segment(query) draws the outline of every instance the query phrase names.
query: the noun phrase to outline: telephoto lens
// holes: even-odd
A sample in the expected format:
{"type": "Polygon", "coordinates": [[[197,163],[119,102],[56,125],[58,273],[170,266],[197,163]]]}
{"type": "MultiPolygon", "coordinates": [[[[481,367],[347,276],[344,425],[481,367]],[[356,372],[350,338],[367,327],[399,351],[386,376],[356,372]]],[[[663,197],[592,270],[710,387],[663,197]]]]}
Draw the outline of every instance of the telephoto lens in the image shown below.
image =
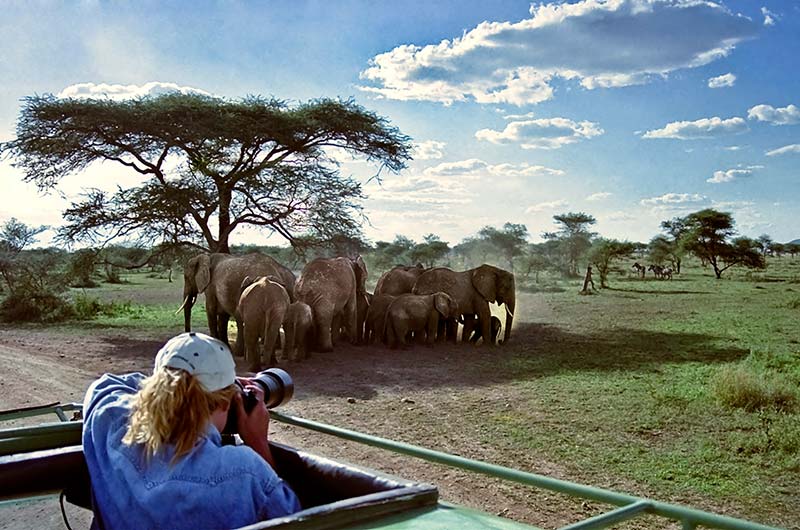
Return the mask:
{"type": "MultiPolygon", "coordinates": [[[[252,379],[256,383],[264,390],[264,402],[267,408],[275,408],[289,402],[293,396],[294,385],[291,377],[286,371],[279,368],[271,368],[257,373],[252,379]]],[[[258,402],[257,393],[245,389],[237,379],[236,383],[241,392],[245,411],[248,415],[258,402]]],[[[232,405],[229,410],[227,421],[222,434],[231,435],[237,433],[237,408],[232,405]]]]}

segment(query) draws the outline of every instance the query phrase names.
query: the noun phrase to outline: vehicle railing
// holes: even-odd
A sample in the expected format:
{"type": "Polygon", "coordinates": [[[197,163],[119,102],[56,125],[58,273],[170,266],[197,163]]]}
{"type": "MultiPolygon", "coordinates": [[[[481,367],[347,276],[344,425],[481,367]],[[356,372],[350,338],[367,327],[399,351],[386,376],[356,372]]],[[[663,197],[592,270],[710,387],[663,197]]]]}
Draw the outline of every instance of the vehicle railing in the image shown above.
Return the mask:
{"type": "MultiPolygon", "coordinates": [[[[584,485],[449,454],[406,443],[370,435],[302,418],[272,409],[269,416],[276,421],[420,459],[577,497],[616,506],[613,510],[563,527],[559,530],[580,530],[604,528],[644,514],[656,515],[680,522],[684,530],[691,530],[701,526],[726,530],[781,530],[774,527],[678,505],[620,493],[610,490],[584,485]]],[[[53,404],[40,407],[33,407],[0,413],[0,422],[11,419],[42,414],[55,413],[61,421],[30,427],[20,427],[0,430],[0,456],[81,443],[81,421],[67,421],[65,412],[80,410],[81,404],[53,404]]]]}

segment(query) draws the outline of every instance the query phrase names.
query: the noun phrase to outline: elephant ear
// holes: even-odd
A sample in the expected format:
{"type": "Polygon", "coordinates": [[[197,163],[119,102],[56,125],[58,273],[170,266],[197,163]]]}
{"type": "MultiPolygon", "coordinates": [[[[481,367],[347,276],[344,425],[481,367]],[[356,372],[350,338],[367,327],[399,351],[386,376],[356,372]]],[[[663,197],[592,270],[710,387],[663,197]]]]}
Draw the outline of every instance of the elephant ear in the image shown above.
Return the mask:
{"type": "Polygon", "coordinates": [[[454,312],[455,306],[454,302],[450,296],[443,292],[439,292],[434,295],[434,306],[437,311],[445,318],[450,318],[452,313],[454,312]]]}
{"type": "Polygon", "coordinates": [[[195,274],[195,281],[198,293],[203,293],[209,285],[211,280],[210,265],[210,258],[206,253],[196,257],[197,263],[195,274]]]}
{"type": "Polygon", "coordinates": [[[472,283],[476,290],[489,302],[495,302],[497,294],[496,291],[496,274],[489,266],[483,265],[474,270],[472,276],[472,283]]]}

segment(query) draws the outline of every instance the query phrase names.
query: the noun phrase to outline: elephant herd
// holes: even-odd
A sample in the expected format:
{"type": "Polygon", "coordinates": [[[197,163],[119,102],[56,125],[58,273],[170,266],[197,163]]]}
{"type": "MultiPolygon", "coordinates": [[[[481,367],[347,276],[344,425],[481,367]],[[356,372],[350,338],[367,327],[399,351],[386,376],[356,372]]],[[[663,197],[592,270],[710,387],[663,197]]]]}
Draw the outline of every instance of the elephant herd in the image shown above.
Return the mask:
{"type": "Polygon", "coordinates": [[[270,366],[277,362],[275,351],[280,345],[280,327],[284,330],[282,357],[294,360],[307,357],[309,350],[324,352],[331,351],[335,342],[345,335],[352,344],[383,342],[393,347],[411,340],[430,343],[438,339],[457,340],[459,322],[463,324],[462,339],[494,344],[500,330],[504,329],[503,341],[509,340],[515,307],[515,281],[512,273],[486,264],[460,273],[450,269],[397,266],[381,276],[372,295],[366,291],[367,269],[362,257],[319,258],[307,263],[298,279],[289,269],[270,257],[259,253],[245,255],[203,254],[190,259],[184,270],[183,308],[186,332],[191,330],[191,311],[200,293],[205,294],[205,306],[210,334],[228,343],[228,323],[231,316],[236,320],[237,336],[233,351],[238,354],[244,353],[251,371],[258,371],[262,364],[262,353],[270,366]],[[489,303],[506,304],[506,319],[504,325],[490,313],[489,303]]]}

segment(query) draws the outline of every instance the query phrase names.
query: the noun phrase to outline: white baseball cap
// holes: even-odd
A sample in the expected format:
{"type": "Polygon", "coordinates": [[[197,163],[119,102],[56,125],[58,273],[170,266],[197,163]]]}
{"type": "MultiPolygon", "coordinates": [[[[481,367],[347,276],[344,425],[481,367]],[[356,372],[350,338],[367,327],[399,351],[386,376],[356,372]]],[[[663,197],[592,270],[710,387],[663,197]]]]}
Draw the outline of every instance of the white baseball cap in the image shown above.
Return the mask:
{"type": "Polygon", "coordinates": [[[221,341],[205,334],[193,332],[187,332],[172,338],[160,349],[156,357],[154,371],[166,366],[184,370],[197,378],[206,391],[212,392],[227,387],[235,382],[235,364],[229,348],[221,341]]]}

